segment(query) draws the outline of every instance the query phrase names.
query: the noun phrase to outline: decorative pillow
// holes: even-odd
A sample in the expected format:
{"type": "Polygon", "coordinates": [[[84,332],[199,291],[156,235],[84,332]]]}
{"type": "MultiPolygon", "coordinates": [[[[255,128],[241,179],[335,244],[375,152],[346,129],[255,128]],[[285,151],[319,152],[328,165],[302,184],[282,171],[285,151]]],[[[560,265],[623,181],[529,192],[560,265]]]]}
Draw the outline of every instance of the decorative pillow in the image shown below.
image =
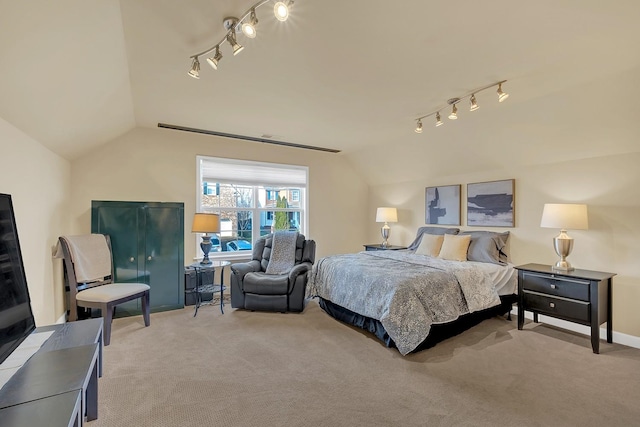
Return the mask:
{"type": "Polygon", "coordinates": [[[440,235],[424,234],[415,252],[415,254],[425,255],[433,257],[437,257],[440,252],[444,238],[444,236],[440,235]]]}
{"type": "Polygon", "coordinates": [[[469,235],[471,240],[467,254],[467,259],[470,261],[493,263],[501,265],[506,265],[509,260],[507,249],[507,242],[510,234],[509,231],[503,232],[481,231],[466,231],[459,234],[462,235],[469,235]]]}
{"type": "Polygon", "coordinates": [[[424,234],[435,235],[453,234],[454,235],[461,231],[457,228],[446,228],[429,226],[425,226],[421,227],[417,230],[416,237],[413,242],[409,245],[408,249],[413,250],[417,249],[422,237],[424,234]]]}
{"type": "Polygon", "coordinates": [[[467,261],[467,253],[471,239],[471,235],[457,235],[445,234],[444,236],[443,243],[438,258],[448,260],[463,261],[467,261]]]}

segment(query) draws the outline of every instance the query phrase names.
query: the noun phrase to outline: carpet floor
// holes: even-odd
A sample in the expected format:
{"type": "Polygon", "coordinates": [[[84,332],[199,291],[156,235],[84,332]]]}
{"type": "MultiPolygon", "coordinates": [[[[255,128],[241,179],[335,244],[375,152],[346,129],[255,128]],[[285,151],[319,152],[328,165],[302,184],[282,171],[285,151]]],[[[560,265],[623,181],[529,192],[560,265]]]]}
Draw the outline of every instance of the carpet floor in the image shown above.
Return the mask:
{"type": "Polygon", "coordinates": [[[590,426],[640,426],[640,350],[601,341],[601,355],[592,354],[589,337],[529,321],[523,331],[518,331],[515,316],[511,322],[501,317],[492,318],[432,348],[403,357],[396,349],[388,349],[370,334],[336,321],[323,312],[315,301],[310,301],[303,313],[269,313],[232,310],[228,304],[223,315],[218,306],[203,306],[193,318],[193,307],[152,314],[151,326],[145,329],[141,317],[114,319],[110,346],[104,348],[104,375],[99,381],[99,419],[86,424],[91,427],[158,426],[590,426]]]}

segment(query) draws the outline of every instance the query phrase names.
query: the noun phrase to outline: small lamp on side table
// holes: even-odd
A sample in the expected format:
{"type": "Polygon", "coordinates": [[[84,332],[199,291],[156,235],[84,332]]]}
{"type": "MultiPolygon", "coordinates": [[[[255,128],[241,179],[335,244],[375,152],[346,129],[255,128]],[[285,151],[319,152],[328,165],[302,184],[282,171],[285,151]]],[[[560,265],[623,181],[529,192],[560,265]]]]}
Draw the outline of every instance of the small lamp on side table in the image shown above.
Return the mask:
{"type": "Polygon", "coordinates": [[[566,259],[571,252],[573,247],[573,238],[566,234],[566,229],[571,229],[575,230],[582,229],[588,229],[588,224],[587,205],[583,204],[545,204],[544,207],[540,226],[546,228],[557,228],[561,229],[560,234],[553,239],[555,251],[560,258],[552,268],[559,271],[573,271],[574,269],[566,259]]]}
{"type": "Polygon", "coordinates": [[[193,233],[204,233],[202,236],[202,241],[200,245],[204,255],[203,260],[199,263],[202,265],[209,265],[212,263],[208,256],[212,246],[210,233],[216,233],[220,232],[220,219],[218,214],[206,213],[195,213],[194,216],[192,230],[193,233]]]}
{"type": "Polygon", "coordinates": [[[378,207],[376,215],[376,222],[384,222],[384,226],[381,228],[381,232],[383,239],[382,246],[387,248],[388,244],[388,240],[390,233],[390,228],[388,224],[390,222],[394,223],[397,222],[397,209],[392,207],[378,207]]]}

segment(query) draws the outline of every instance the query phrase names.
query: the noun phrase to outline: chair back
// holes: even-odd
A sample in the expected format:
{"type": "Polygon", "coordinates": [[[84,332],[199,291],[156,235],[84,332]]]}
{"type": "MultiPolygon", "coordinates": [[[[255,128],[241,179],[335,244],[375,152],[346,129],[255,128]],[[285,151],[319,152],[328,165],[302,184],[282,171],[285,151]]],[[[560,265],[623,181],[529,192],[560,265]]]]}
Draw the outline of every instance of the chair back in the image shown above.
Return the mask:
{"type": "MultiPolygon", "coordinates": [[[[260,238],[254,242],[253,248],[252,259],[260,262],[262,271],[266,271],[271,255],[273,243],[273,233],[260,238]]],[[[306,262],[313,264],[315,259],[315,241],[311,240],[307,240],[303,234],[299,234],[296,241],[295,264],[306,262]]]]}
{"type": "Polygon", "coordinates": [[[87,253],[87,249],[81,245],[74,245],[72,236],[63,236],[59,237],[59,243],[62,250],[64,261],[64,270],[68,283],[71,297],[74,299],[78,292],[87,289],[112,283],[113,275],[113,268],[111,252],[111,242],[109,236],[100,234],[104,238],[108,252],[102,251],[96,251],[91,254],[87,253]],[[87,280],[79,274],[81,262],[83,269],[91,271],[92,267],[91,262],[99,263],[101,267],[97,267],[97,271],[102,271],[107,274],[87,280]]]}

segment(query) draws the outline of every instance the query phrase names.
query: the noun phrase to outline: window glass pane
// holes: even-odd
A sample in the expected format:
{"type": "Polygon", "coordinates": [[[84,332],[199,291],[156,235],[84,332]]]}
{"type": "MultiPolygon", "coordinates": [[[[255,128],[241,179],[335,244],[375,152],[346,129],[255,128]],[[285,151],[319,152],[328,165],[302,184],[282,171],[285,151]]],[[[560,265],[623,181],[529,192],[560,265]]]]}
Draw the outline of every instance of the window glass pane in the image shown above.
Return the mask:
{"type": "Polygon", "coordinates": [[[222,210],[218,212],[220,215],[220,233],[216,236],[212,238],[213,247],[212,251],[224,252],[229,251],[252,250],[252,212],[245,210],[222,210]]]}
{"type": "Polygon", "coordinates": [[[260,235],[262,236],[271,233],[276,230],[282,230],[301,231],[301,212],[297,211],[260,211],[260,235]]]}
{"type": "Polygon", "coordinates": [[[208,182],[206,187],[203,186],[202,207],[205,208],[249,208],[253,207],[253,187],[249,186],[230,184],[208,182]],[[206,189],[207,193],[203,193],[206,189]]]}
{"type": "Polygon", "coordinates": [[[301,207],[301,188],[281,187],[259,187],[258,192],[258,207],[269,208],[273,207],[286,208],[292,207],[299,208],[301,207]]]}

